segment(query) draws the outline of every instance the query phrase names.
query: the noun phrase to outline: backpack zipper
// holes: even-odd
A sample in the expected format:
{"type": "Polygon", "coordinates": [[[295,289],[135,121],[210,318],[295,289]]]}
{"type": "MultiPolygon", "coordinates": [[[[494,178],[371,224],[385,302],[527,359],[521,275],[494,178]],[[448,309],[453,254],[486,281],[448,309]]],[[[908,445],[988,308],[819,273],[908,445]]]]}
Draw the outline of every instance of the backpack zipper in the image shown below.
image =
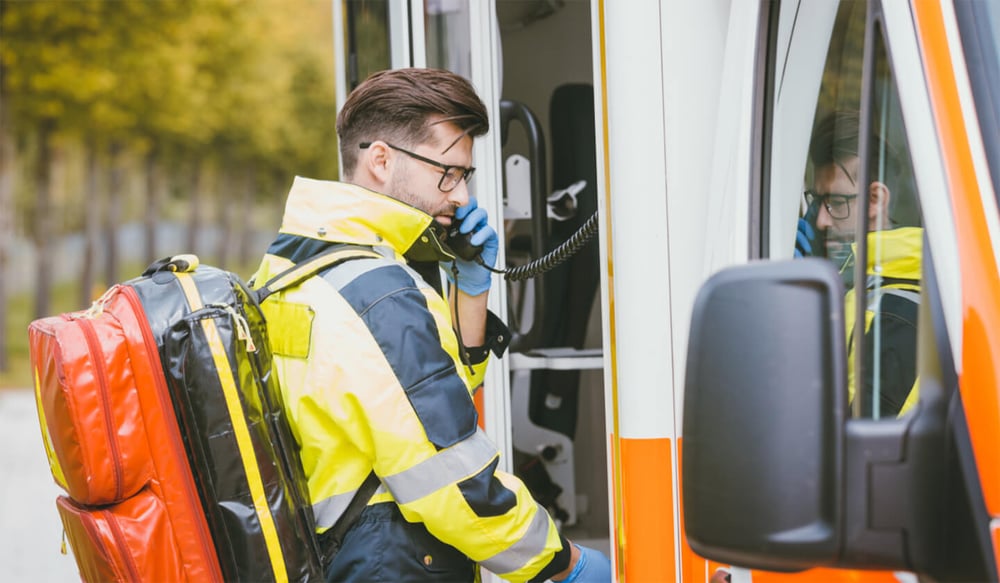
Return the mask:
{"type": "MultiPolygon", "coordinates": [[[[80,519],[80,523],[87,532],[88,538],[96,543],[101,540],[101,533],[96,521],[89,511],[81,508],[70,506],[80,519]]],[[[114,563],[104,545],[95,544],[94,549],[100,556],[106,564],[113,567],[114,563]]]]}
{"type": "Polygon", "coordinates": [[[92,323],[89,318],[80,318],[78,321],[85,338],[92,361],[95,365],[95,375],[98,381],[99,389],[99,394],[102,404],[106,436],[110,445],[114,480],[114,501],[120,501],[123,493],[123,484],[122,469],[120,463],[120,453],[117,441],[117,435],[114,429],[114,423],[109,392],[107,376],[102,350],[92,323]]]}
{"type": "MultiPolygon", "coordinates": [[[[145,312],[135,290],[129,286],[122,286],[122,294],[130,304],[133,312],[138,318],[145,347],[154,365],[155,392],[165,415],[173,417],[174,406],[167,398],[168,391],[163,375],[162,364],[159,358],[159,350],[150,328],[145,322],[145,312]]],[[[167,423],[170,441],[173,445],[171,453],[180,466],[189,470],[185,473],[184,490],[190,507],[204,512],[200,496],[194,489],[194,478],[191,473],[182,438],[175,419],[175,423],[167,423]]],[[[206,557],[218,559],[210,534],[207,529],[206,520],[195,520],[200,535],[199,542],[206,557]]],[[[222,581],[221,575],[216,564],[211,564],[210,571],[215,581],[222,581]]]]}
{"type": "Polygon", "coordinates": [[[115,516],[109,510],[101,510],[100,512],[105,518],[109,526],[114,544],[121,556],[122,562],[128,572],[131,581],[140,581],[141,578],[132,556],[128,551],[128,546],[123,532],[115,516]]]}

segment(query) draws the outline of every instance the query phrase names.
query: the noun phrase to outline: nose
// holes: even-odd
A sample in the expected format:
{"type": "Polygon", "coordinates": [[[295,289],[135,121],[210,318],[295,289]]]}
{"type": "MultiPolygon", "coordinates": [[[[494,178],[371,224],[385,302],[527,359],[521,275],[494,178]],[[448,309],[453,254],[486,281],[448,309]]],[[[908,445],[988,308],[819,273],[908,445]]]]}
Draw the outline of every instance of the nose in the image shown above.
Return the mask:
{"type": "Polygon", "coordinates": [[[816,225],[819,230],[826,230],[832,226],[833,220],[826,208],[826,204],[820,204],[819,207],[816,220],[816,225]]]}
{"type": "Polygon", "coordinates": [[[460,180],[458,184],[454,189],[447,193],[448,195],[448,202],[452,204],[457,208],[458,207],[466,206],[470,199],[468,186],[465,180],[460,180]]]}

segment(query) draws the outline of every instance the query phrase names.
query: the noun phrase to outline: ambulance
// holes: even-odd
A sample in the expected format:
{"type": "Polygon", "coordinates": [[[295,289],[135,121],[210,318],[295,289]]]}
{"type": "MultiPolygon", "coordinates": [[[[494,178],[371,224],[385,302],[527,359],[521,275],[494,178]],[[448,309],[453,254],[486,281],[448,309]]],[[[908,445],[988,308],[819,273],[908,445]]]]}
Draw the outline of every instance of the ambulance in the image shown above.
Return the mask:
{"type": "Polygon", "coordinates": [[[524,265],[557,252],[559,266],[521,282],[497,278],[489,301],[516,333],[509,354],[493,362],[479,398],[480,422],[502,450],[505,468],[521,476],[571,539],[608,552],[618,581],[997,581],[1000,538],[1000,3],[982,0],[332,0],[339,100],[374,70],[412,66],[448,68],[469,77],[491,111],[491,133],[476,142],[473,191],[503,237],[500,266],[524,265]],[[855,118],[855,168],[837,162],[845,188],[820,191],[826,166],[815,158],[822,120],[845,112],[855,118]],[[907,294],[892,292],[890,246],[907,234],[907,294]],[[827,238],[812,249],[821,258],[800,258],[803,220],[827,238]],[[909,316],[897,322],[887,316],[888,303],[901,296],[909,316]],[[897,324],[911,331],[906,347],[893,346],[890,328],[897,324]],[[912,390],[890,407],[889,388],[900,379],[912,390]],[[593,236],[574,253],[564,252],[567,240],[593,236]]]}

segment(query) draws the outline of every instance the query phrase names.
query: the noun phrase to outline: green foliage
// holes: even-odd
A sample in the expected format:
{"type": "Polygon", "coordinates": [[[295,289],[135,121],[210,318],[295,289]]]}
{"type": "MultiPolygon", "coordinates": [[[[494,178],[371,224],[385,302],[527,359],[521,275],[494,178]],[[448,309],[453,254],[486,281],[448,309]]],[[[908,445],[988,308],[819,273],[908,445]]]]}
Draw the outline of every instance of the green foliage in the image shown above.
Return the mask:
{"type": "MultiPolygon", "coordinates": [[[[27,331],[33,312],[31,294],[24,293],[9,299],[7,307],[7,328],[6,333],[9,368],[6,372],[0,371],[0,390],[7,388],[27,388],[32,386],[32,380],[27,331]]],[[[77,295],[74,286],[67,284],[56,286],[53,296],[53,310],[57,312],[71,311],[78,308],[75,302],[77,295]]]]}
{"type": "Polygon", "coordinates": [[[279,3],[263,0],[0,0],[0,66],[2,70],[2,102],[9,114],[9,131],[25,137],[42,123],[53,122],[56,132],[97,146],[115,141],[138,153],[156,147],[180,166],[185,159],[215,158],[222,163],[252,163],[275,171],[293,169],[299,173],[331,168],[335,162],[334,131],[335,107],[329,3],[312,0],[290,0],[279,3]]]}
{"type": "MultiPolygon", "coordinates": [[[[96,274],[114,278],[122,258],[120,245],[103,236],[126,223],[187,220],[192,233],[206,225],[231,234],[262,227],[272,232],[280,212],[278,206],[294,174],[336,179],[335,112],[331,2],[321,0],[0,0],[0,132],[13,143],[13,155],[5,158],[0,168],[11,187],[14,236],[31,239],[43,254],[47,243],[66,235],[80,235],[87,224],[100,233],[81,273],[50,272],[44,261],[37,262],[38,303],[55,312],[71,310],[59,298],[80,298],[70,282],[49,290],[49,279],[80,277],[80,285],[88,287],[96,274]],[[253,206],[225,216],[241,221],[243,229],[218,221],[215,202],[253,206]]],[[[31,309],[27,294],[11,306],[0,306],[11,318],[9,357],[17,384],[24,384],[27,352],[21,340],[31,309]]]]}

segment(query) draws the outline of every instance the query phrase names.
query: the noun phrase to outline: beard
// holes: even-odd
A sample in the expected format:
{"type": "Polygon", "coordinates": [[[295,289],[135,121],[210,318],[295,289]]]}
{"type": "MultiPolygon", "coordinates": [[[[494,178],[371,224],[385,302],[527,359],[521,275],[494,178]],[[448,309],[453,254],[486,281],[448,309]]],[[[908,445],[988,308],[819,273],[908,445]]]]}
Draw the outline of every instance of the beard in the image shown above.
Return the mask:
{"type": "Polygon", "coordinates": [[[429,197],[423,197],[414,192],[410,186],[410,182],[407,171],[394,174],[388,186],[388,190],[385,194],[397,200],[415,208],[433,217],[441,215],[453,215],[456,207],[448,201],[429,200],[429,197]]]}
{"type": "Polygon", "coordinates": [[[854,278],[854,254],[852,244],[854,239],[827,239],[826,244],[826,257],[832,262],[839,272],[845,285],[848,289],[853,286],[854,278]]]}

